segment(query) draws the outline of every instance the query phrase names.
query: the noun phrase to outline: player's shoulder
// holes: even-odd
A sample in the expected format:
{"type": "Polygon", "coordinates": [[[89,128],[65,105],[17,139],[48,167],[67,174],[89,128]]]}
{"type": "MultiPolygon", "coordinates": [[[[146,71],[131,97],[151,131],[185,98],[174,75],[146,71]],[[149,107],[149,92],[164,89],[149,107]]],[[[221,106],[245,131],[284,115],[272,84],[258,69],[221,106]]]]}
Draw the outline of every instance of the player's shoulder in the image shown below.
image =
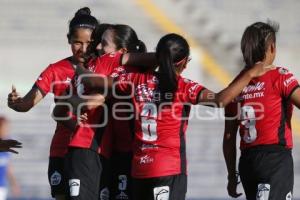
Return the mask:
{"type": "Polygon", "coordinates": [[[70,59],[71,58],[65,58],[63,59],[62,59],[56,62],[50,64],[48,67],[49,68],[53,70],[55,70],[65,68],[69,68],[71,67],[72,69],[72,65],[70,59]]]}
{"type": "Polygon", "coordinates": [[[196,85],[200,84],[190,79],[180,76],[178,78],[178,83],[179,87],[183,85],[198,84],[196,85]]]}
{"type": "Polygon", "coordinates": [[[276,77],[280,76],[284,76],[292,74],[292,72],[286,67],[276,66],[274,69],[270,70],[270,76],[276,76],[276,77]]]}

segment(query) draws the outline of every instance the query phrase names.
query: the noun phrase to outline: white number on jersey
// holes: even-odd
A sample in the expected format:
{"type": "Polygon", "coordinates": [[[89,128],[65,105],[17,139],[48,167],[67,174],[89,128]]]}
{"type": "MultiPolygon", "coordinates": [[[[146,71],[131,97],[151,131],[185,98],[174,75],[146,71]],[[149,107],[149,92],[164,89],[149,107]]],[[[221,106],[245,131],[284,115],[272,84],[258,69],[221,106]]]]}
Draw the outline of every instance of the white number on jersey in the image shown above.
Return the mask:
{"type": "Polygon", "coordinates": [[[155,104],[151,103],[145,103],[143,106],[143,108],[141,114],[141,125],[143,136],[143,140],[146,141],[156,141],[157,139],[157,125],[156,121],[157,117],[157,108],[155,104]]]}
{"type": "Polygon", "coordinates": [[[243,106],[241,109],[241,123],[244,127],[244,132],[242,138],[246,143],[252,143],[257,137],[257,131],[255,126],[256,124],[255,110],[254,109],[252,106],[243,106]]]}

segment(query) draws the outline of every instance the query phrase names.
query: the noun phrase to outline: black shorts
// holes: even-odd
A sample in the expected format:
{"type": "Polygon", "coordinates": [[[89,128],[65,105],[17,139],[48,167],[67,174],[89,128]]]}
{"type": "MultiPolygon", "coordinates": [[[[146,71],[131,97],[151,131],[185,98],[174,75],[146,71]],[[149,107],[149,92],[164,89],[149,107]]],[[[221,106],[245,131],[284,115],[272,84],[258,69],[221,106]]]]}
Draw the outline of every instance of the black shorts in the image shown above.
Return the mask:
{"type": "Polygon", "coordinates": [[[68,183],[69,189],[69,200],[99,200],[100,196],[100,183],[102,170],[102,166],[99,154],[96,152],[89,149],[77,148],[70,148],[65,158],[65,171],[68,183]]]}
{"type": "Polygon", "coordinates": [[[132,198],[132,186],[131,169],[132,153],[113,153],[112,157],[111,158],[111,180],[112,180],[110,189],[111,199],[112,200],[120,200],[124,199],[131,200],[132,198]]]}
{"type": "Polygon", "coordinates": [[[271,145],[260,147],[242,151],[242,154],[240,158],[239,167],[240,176],[246,196],[247,200],[267,199],[269,200],[288,199],[292,199],[294,181],[293,160],[292,156],[291,151],[286,149],[271,145]]]}
{"type": "Polygon", "coordinates": [[[111,168],[110,159],[108,159],[100,155],[99,154],[103,170],[102,171],[100,182],[100,200],[108,200],[110,199],[111,191],[110,191],[112,179],[111,181],[111,168]]]}
{"type": "Polygon", "coordinates": [[[137,179],[133,178],[133,199],[136,200],[185,200],[185,198],[187,190],[187,177],[184,173],[179,175],[169,176],[154,178],[141,179],[137,179]]]}
{"type": "Polygon", "coordinates": [[[51,189],[51,194],[53,198],[57,195],[66,195],[67,191],[67,184],[66,177],[64,171],[64,158],[60,157],[51,157],[49,158],[48,173],[48,178],[51,189]]]}

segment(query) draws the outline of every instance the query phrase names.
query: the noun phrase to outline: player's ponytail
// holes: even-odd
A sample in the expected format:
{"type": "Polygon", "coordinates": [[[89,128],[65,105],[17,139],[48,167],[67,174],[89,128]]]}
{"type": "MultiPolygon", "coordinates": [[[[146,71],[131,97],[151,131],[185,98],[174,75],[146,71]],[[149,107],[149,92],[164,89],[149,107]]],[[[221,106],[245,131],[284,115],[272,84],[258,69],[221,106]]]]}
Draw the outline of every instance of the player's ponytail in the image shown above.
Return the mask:
{"type": "Polygon", "coordinates": [[[140,40],[138,40],[136,46],[136,51],[140,53],[143,53],[147,51],[147,50],[146,46],[144,42],[140,40]]]}
{"type": "Polygon", "coordinates": [[[242,37],[241,42],[241,49],[246,67],[252,67],[255,63],[259,61],[263,61],[265,58],[265,54],[268,48],[271,43],[276,43],[276,32],[278,31],[279,27],[280,26],[276,23],[272,22],[265,23],[261,22],[257,22],[247,27],[242,37]]]}
{"type": "Polygon", "coordinates": [[[178,80],[176,72],[176,63],[181,61],[189,56],[189,46],[186,40],[182,36],[175,34],[168,34],[160,39],[157,46],[156,51],[156,56],[158,61],[159,67],[158,73],[159,73],[158,80],[159,78],[159,83],[158,88],[160,92],[161,102],[170,102],[173,100],[173,96],[178,86],[178,80]]]}
{"type": "Polygon", "coordinates": [[[97,19],[93,16],[92,17],[91,12],[89,8],[87,7],[86,7],[79,9],[75,14],[75,15],[72,19],[69,24],[69,31],[67,35],[69,41],[69,43],[71,38],[75,32],[77,28],[87,28],[93,30],[96,28],[99,23],[97,19]]]}
{"type": "Polygon", "coordinates": [[[121,48],[127,49],[128,52],[138,52],[142,53],[146,52],[146,47],[144,43],[140,40],[139,40],[137,35],[136,33],[130,26],[122,24],[117,24],[110,27],[110,28],[114,33],[113,39],[116,46],[116,49],[123,49],[121,48]]]}

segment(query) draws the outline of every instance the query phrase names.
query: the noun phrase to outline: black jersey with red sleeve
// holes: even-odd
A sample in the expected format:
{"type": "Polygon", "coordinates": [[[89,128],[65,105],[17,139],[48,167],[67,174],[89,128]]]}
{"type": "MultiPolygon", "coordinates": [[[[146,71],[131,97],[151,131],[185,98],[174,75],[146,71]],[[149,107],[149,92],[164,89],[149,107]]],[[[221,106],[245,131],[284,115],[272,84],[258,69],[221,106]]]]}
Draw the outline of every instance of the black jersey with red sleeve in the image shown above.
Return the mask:
{"type": "Polygon", "coordinates": [[[186,173],[186,160],[185,137],[190,109],[191,104],[197,104],[197,98],[201,91],[205,89],[202,85],[179,76],[178,79],[178,88],[171,103],[163,104],[156,103],[159,101],[158,80],[156,73],[133,73],[123,74],[116,78],[116,89],[121,92],[128,95],[132,95],[136,115],[135,118],[135,133],[133,147],[132,176],[136,178],[148,178],[165,176],[186,173]]]}
{"type": "Polygon", "coordinates": [[[237,99],[240,105],[238,108],[239,122],[239,130],[241,137],[241,141],[240,148],[243,149],[261,145],[280,145],[290,149],[293,147],[291,121],[293,106],[289,96],[299,87],[299,83],[292,73],[286,69],[281,67],[276,67],[276,69],[271,70],[259,77],[251,80],[251,82],[245,87],[240,95],[237,99]]]}
{"type": "MultiPolygon", "coordinates": [[[[92,110],[87,111],[88,119],[89,120],[82,125],[77,127],[77,128],[73,134],[69,147],[73,147],[88,148],[94,150],[106,157],[110,157],[111,152],[108,150],[111,148],[103,148],[104,146],[108,147],[111,146],[111,138],[109,135],[111,131],[111,125],[107,125],[109,117],[110,119],[109,108],[106,104],[102,106],[92,110]]],[[[108,76],[119,66],[120,60],[122,54],[118,53],[112,54],[106,54],[97,58],[89,63],[88,69],[96,74],[101,75],[108,76]]],[[[89,94],[92,92],[89,88],[85,88],[81,83],[75,83],[75,87],[78,94],[85,95],[89,94]]]]}
{"type": "MultiPolygon", "coordinates": [[[[60,96],[64,95],[65,91],[69,89],[71,85],[71,81],[73,78],[75,73],[71,63],[68,58],[67,58],[50,65],[40,74],[33,87],[38,88],[44,96],[49,93],[53,93],[56,98],[60,96]]],[[[58,123],[56,127],[55,133],[53,136],[50,148],[50,157],[62,157],[66,154],[68,145],[70,141],[71,131],[62,125],[58,123]]]]}

